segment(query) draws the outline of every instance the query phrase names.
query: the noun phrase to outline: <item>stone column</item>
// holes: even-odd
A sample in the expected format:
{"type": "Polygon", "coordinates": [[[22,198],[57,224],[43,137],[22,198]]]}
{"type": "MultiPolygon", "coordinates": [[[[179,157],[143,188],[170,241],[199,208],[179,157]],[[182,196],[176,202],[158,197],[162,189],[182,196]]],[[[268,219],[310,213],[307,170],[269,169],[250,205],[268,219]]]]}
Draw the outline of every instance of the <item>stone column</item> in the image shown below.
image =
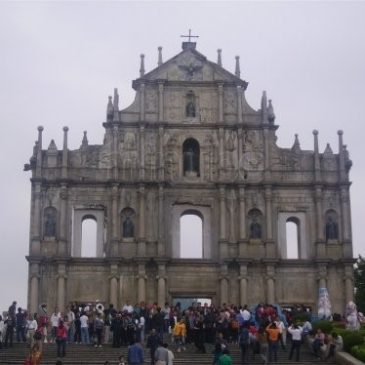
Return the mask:
{"type": "Polygon", "coordinates": [[[235,211],[235,205],[237,200],[236,197],[235,191],[233,188],[230,192],[229,197],[229,210],[230,214],[229,219],[229,242],[235,242],[235,236],[236,238],[235,229],[235,222],[236,218],[235,211]]]}
{"type": "Polygon", "coordinates": [[[221,186],[219,189],[220,212],[220,252],[220,258],[226,258],[228,253],[227,250],[227,246],[226,225],[226,194],[225,187],[221,186]]]}
{"type": "Polygon", "coordinates": [[[65,262],[59,262],[58,265],[57,286],[57,305],[60,312],[64,312],[65,308],[65,287],[67,275],[66,274],[66,266],[65,262]]]}
{"type": "Polygon", "coordinates": [[[353,267],[351,263],[350,265],[346,265],[344,268],[344,274],[345,294],[345,303],[346,305],[349,301],[353,301],[354,299],[354,286],[353,279],[354,281],[353,274],[353,267]]]}
{"type": "Polygon", "coordinates": [[[315,216],[316,232],[316,256],[319,258],[324,258],[326,255],[326,246],[324,236],[324,230],[322,204],[322,186],[320,185],[316,185],[315,188],[315,208],[316,212],[315,216]]]}
{"type": "Polygon", "coordinates": [[[270,165],[270,155],[269,136],[269,131],[267,127],[265,127],[263,131],[264,141],[264,177],[266,181],[270,180],[271,176],[270,165]]]}
{"type": "Polygon", "coordinates": [[[345,186],[341,186],[340,196],[341,206],[342,228],[343,243],[347,243],[351,242],[351,214],[348,188],[345,186]]]}
{"type": "Polygon", "coordinates": [[[246,216],[245,197],[245,189],[243,185],[240,185],[239,188],[239,235],[239,239],[242,240],[246,239],[246,216]]]}
{"type": "Polygon", "coordinates": [[[243,121],[242,110],[242,88],[241,86],[237,86],[237,120],[240,125],[243,121]]]}
{"type": "Polygon", "coordinates": [[[142,183],[139,187],[139,228],[138,249],[138,256],[142,256],[142,257],[146,255],[146,251],[145,224],[145,194],[146,196],[144,184],[143,186],[142,183]]]}
{"type": "Polygon", "coordinates": [[[68,233],[67,216],[68,194],[68,189],[66,184],[61,184],[60,193],[60,220],[59,235],[58,251],[58,255],[61,256],[67,255],[71,253],[71,247],[67,247],[68,239],[68,233]]]}
{"type": "Polygon", "coordinates": [[[158,165],[158,175],[159,181],[163,181],[164,179],[164,156],[163,152],[164,134],[164,128],[161,126],[160,125],[158,132],[158,157],[157,161],[158,165]]]}
{"type": "Polygon", "coordinates": [[[145,174],[145,127],[142,125],[141,124],[139,131],[139,148],[140,164],[140,168],[139,172],[140,180],[144,180],[145,174]]]}
{"type": "Polygon", "coordinates": [[[244,305],[248,303],[247,291],[248,283],[247,267],[247,263],[240,263],[240,274],[238,280],[239,278],[240,296],[240,302],[239,304],[243,306],[244,305]]]}
{"type": "Polygon", "coordinates": [[[224,115],[223,98],[223,84],[219,84],[218,87],[218,108],[219,118],[219,122],[222,123],[224,119],[224,115]]]}
{"type": "Polygon", "coordinates": [[[157,297],[157,302],[160,307],[163,307],[166,301],[166,267],[165,263],[160,263],[159,262],[158,267],[157,284],[158,288],[157,297]]]}
{"type": "Polygon", "coordinates": [[[224,151],[224,128],[220,127],[219,130],[218,134],[219,146],[219,169],[218,167],[219,173],[219,178],[220,180],[224,179],[225,158],[224,151]]]}
{"type": "Polygon", "coordinates": [[[38,311],[39,299],[39,281],[40,277],[39,272],[39,263],[37,262],[33,262],[29,263],[29,312],[31,313],[35,313],[38,311]]]}
{"type": "Polygon", "coordinates": [[[109,299],[111,305],[112,303],[116,309],[118,306],[118,264],[113,262],[110,266],[110,274],[109,278],[110,282],[110,286],[109,299]]]}
{"type": "Polygon", "coordinates": [[[267,277],[267,303],[272,304],[276,302],[275,293],[275,266],[273,265],[267,265],[266,269],[267,277]]]}
{"type": "Polygon", "coordinates": [[[118,244],[119,232],[118,227],[119,229],[120,218],[118,212],[119,191],[118,184],[114,184],[112,187],[111,195],[112,203],[112,228],[111,226],[112,232],[110,254],[113,256],[118,256],[119,252],[118,251],[118,244]]]}
{"type": "Polygon", "coordinates": [[[243,181],[244,180],[243,159],[243,128],[239,127],[237,132],[238,136],[238,164],[237,169],[238,179],[239,181],[243,181]]]}
{"type": "Polygon", "coordinates": [[[140,86],[140,121],[145,121],[145,84],[142,83],[140,86]]]}
{"type": "Polygon", "coordinates": [[[164,230],[164,190],[163,185],[159,185],[158,196],[158,256],[163,256],[165,255],[165,251],[164,230]]]}
{"type": "Polygon", "coordinates": [[[265,198],[266,220],[266,240],[265,244],[266,256],[268,258],[273,258],[277,256],[276,247],[273,239],[272,218],[273,220],[272,199],[272,192],[271,185],[267,185],[266,187],[265,185],[265,198]]]}
{"type": "Polygon", "coordinates": [[[229,286],[228,277],[228,269],[226,264],[224,264],[221,266],[220,285],[220,302],[221,304],[226,303],[228,303],[228,284],[229,286]]]}
{"type": "Polygon", "coordinates": [[[146,278],[147,280],[145,269],[145,264],[143,263],[139,263],[138,266],[138,277],[137,275],[138,281],[138,303],[147,301],[146,300],[146,278]]]}
{"type": "Polygon", "coordinates": [[[159,82],[158,87],[159,94],[158,99],[158,119],[160,122],[164,120],[164,86],[162,82],[159,82]]]}
{"type": "Polygon", "coordinates": [[[41,235],[41,182],[34,182],[32,187],[33,199],[33,215],[31,218],[31,232],[30,255],[40,255],[41,253],[40,245],[41,235]]]}
{"type": "Polygon", "coordinates": [[[113,147],[112,145],[113,151],[113,155],[112,153],[113,159],[113,178],[116,182],[118,179],[118,150],[119,134],[119,130],[117,126],[114,126],[113,129],[113,147]]]}

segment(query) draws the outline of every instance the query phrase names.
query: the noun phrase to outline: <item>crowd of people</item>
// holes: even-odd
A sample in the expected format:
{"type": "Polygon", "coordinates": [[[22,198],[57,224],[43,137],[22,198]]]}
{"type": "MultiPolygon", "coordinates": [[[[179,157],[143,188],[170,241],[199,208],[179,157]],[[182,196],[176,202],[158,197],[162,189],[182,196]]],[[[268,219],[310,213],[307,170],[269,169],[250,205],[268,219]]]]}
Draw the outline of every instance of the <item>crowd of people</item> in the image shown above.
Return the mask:
{"type": "MultiPolygon", "coordinates": [[[[286,351],[288,335],[291,338],[288,359],[300,360],[300,349],[304,339],[312,330],[311,323],[307,321],[300,324],[293,321],[293,312],[307,310],[303,308],[282,312],[278,306],[260,304],[251,310],[246,306],[223,305],[219,307],[213,305],[194,303],[187,309],[182,309],[178,302],[174,307],[167,303],[161,308],[155,303],[148,305],[143,302],[133,306],[128,300],[119,310],[111,304],[106,308],[100,303],[95,305],[72,302],[62,314],[56,307],[50,314],[45,304],[41,305],[37,313],[29,314],[25,309],[17,308],[15,300],[4,315],[0,317],[0,347],[12,347],[15,335],[17,342],[28,342],[30,350],[29,364],[36,365],[40,363],[43,345],[47,343],[56,343],[58,359],[66,356],[66,344],[77,344],[98,347],[109,344],[114,347],[128,346],[128,363],[137,365],[146,362],[141,344],[145,344],[150,353],[151,365],[171,365],[174,358],[172,349],[177,352],[186,351],[188,345],[193,345],[198,353],[207,353],[207,344],[213,345],[213,365],[228,365],[233,363],[229,351],[230,346],[238,346],[241,351],[241,364],[247,363],[250,356],[260,356],[264,362],[278,362],[277,354],[279,346],[286,351]]],[[[341,348],[341,338],[335,333],[326,340],[321,332],[314,335],[313,350],[316,356],[320,356],[320,349],[324,342],[328,343],[327,357],[334,356],[335,350],[341,348]]],[[[123,365],[124,360],[121,356],[119,363],[123,365]]]]}

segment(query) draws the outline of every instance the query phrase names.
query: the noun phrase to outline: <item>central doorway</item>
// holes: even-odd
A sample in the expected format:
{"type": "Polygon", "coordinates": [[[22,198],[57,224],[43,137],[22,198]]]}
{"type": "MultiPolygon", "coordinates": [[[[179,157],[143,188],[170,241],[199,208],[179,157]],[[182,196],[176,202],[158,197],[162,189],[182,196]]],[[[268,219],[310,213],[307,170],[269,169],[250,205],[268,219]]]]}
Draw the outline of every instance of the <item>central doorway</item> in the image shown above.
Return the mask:
{"type": "Polygon", "coordinates": [[[196,307],[203,307],[206,303],[209,307],[210,306],[212,302],[212,298],[200,298],[194,297],[196,298],[190,297],[174,297],[172,301],[172,305],[175,306],[179,304],[180,304],[180,306],[181,310],[185,310],[191,306],[196,307]]]}

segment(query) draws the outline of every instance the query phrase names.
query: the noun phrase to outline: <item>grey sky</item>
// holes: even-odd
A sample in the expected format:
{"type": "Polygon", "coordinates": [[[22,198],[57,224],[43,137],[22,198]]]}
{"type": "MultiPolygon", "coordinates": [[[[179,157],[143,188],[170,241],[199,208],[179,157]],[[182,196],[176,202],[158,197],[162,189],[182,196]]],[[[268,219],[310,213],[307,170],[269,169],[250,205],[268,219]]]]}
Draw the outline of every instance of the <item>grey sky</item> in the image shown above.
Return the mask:
{"type": "Polygon", "coordinates": [[[273,102],[279,126],[277,143],[284,148],[292,145],[295,133],[299,134],[302,149],[313,149],[312,129],[318,129],[321,152],[329,141],[334,152],[338,151],[337,130],[344,129],[344,140],[354,164],[351,172],[354,255],[365,254],[365,247],[362,241],[363,208],[365,199],[365,169],[363,141],[364,123],[365,46],[365,2],[128,2],[0,2],[0,131],[2,136],[1,151],[1,217],[0,221],[1,243],[0,270],[0,309],[6,309],[15,298],[22,307],[26,305],[27,264],[24,258],[28,251],[30,185],[30,174],[22,171],[23,164],[28,162],[37,135],[36,126],[44,125],[44,149],[53,137],[59,149],[62,144],[62,128],[65,124],[70,128],[69,145],[71,149],[79,148],[83,129],[88,131],[89,144],[102,144],[107,99],[115,86],[119,88],[121,108],[128,106],[135,96],[130,82],[139,76],[139,53],[146,53],[146,71],[157,66],[157,47],[162,45],[164,62],[181,51],[180,35],[186,33],[190,27],[199,36],[197,49],[212,61],[216,61],[218,48],[223,48],[223,67],[234,72],[235,55],[241,55],[241,77],[250,83],[246,95],[251,106],[258,110],[262,91],[266,89],[273,102]]]}

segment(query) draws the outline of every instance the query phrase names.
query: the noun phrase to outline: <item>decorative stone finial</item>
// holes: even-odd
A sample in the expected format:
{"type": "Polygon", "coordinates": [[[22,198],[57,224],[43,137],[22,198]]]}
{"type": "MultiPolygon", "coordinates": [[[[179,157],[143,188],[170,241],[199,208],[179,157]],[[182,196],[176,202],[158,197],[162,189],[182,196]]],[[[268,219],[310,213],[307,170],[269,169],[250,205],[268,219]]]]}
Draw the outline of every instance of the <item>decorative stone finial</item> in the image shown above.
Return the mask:
{"type": "Polygon", "coordinates": [[[158,48],[158,66],[161,66],[163,62],[162,59],[162,48],[160,45],[158,48]]]}
{"type": "Polygon", "coordinates": [[[272,104],[272,100],[270,98],[268,108],[268,118],[269,122],[274,123],[275,119],[276,115],[275,117],[274,109],[272,104]]]}
{"type": "Polygon", "coordinates": [[[68,132],[69,128],[66,126],[64,126],[63,129],[64,132],[68,132]]]}
{"type": "Polygon", "coordinates": [[[300,153],[301,151],[300,143],[299,141],[298,134],[295,134],[295,138],[294,143],[292,147],[292,151],[296,153],[300,153]]]}
{"type": "Polygon", "coordinates": [[[37,128],[39,132],[42,132],[44,130],[43,126],[38,126],[38,128],[37,128]]]}
{"type": "Polygon", "coordinates": [[[218,55],[217,64],[222,67],[222,50],[220,49],[217,50],[218,55]]]}
{"type": "Polygon", "coordinates": [[[107,122],[109,122],[113,120],[114,110],[112,99],[112,96],[108,96],[107,113],[107,122]]]}
{"type": "Polygon", "coordinates": [[[240,77],[240,58],[241,57],[237,56],[234,58],[236,59],[235,74],[239,79],[240,77]]]}
{"type": "Polygon", "coordinates": [[[145,56],[146,55],[142,54],[140,56],[141,61],[140,59],[140,77],[143,77],[145,73],[145,71],[144,60],[145,56]]]}
{"type": "Polygon", "coordinates": [[[82,147],[86,147],[88,146],[87,131],[85,131],[83,132],[82,147]]]}
{"type": "Polygon", "coordinates": [[[343,135],[343,131],[342,130],[338,130],[338,132],[337,132],[339,136],[343,135]]]}
{"type": "Polygon", "coordinates": [[[319,134],[318,130],[313,130],[312,134],[313,132],[313,135],[317,136],[319,134]]]}

